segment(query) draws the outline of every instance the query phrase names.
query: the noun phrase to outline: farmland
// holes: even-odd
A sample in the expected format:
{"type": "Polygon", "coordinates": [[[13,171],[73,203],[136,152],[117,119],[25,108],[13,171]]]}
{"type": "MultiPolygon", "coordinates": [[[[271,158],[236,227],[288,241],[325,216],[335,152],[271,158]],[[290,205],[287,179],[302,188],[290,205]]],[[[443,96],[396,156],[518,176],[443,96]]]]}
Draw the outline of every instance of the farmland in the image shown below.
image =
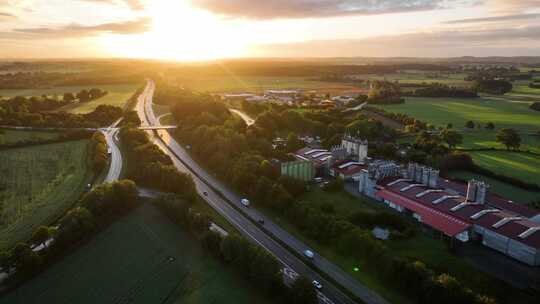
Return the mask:
{"type": "MultiPolygon", "coordinates": [[[[460,148],[493,148],[504,149],[503,145],[495,142],[497,129],[505,128],[513,128],[522,132],[522,150],[528,150],[538,153],[540,152],[540,138],[529,134],[540,129],[540,114],[528,108],[529,102],[514,102],[510,99],[484,97],[475,99],[439,98],[406,98],[406,104],[382,106],[387,111],[404,113],[437,126],[445,126],[450,122],[455,129],[464,130],[464,140],[460,148]],[[496,129],[492,131],[481,129],[465,130],[464,125],[469,119],[484,126],[488,122],[494,122],[496,129]]],[[[537,156],[500,151],[480,151],[470,153],[477,164],[499,173],[533,181],[540,180],[539,161],[537,156]]]]}
{"type": "Polygon", "coordinates": [[[0,96],[8,97],[21,96],[40,96],[44,94],[50,96],[57,96],[61,97],[64,93],[76,93],[84,89],[89,89],[93,87],[99,88],[108,92],[108,94],[98,99],[84,103],[76,103],[65,106],[59,109],[58,111],[64,111],[72,113],[87,113],[93,111],[98,105],[105,104],[122,107],[125,103],[141,85],[139,84],[122,84],[120,85],[98,85],[76,86],[63,86],[46,89],[7,90],[0,90],[0,96]]]}
{"type": "Polygon", "coordinates": [[[198,242],[181,230],[150,205],[143,205],[109,227],[84,246],[26,284],[0,299],[0,304],[9,303],[82,303],[172,303],[201,304],[208,303],[273,303],[254,290],[248,283],[221,264],[213,257],[204,253],[198,242]]]}
{"type": "Polygon", "coordinates": [[[404,104],[381,106],[387,111],[404,113],[408,115],[427,122],[437,126],[444,126],[448,123],[452,123],[455,128],[463,129],[466,121],[470,120],[484,124],[488,122],[494,122],[497,128],[509,127],[521,130],[535,130],[540,129],[540,114],[537,112],[528,108],[529,104],[489,98],[464,99],[454,98],[421,98],[407,97],[404,104]]]}
{"type": "Polygon", "coordinates": [[[91,174],[86,162],[88,141],[76,141],[56,144],[34,146],[23,148],[5,150],[0,152],[2,160],[0,164],[0,199],[1,203],[0,242],[0,250],[11,246],[15,243],[29,237],[35,228],[42,224],[47,224],[54,220],[80,196],[91,179],[91,174]]]}
{"type": "Polygon", "coordinates": [[[202,77],[179,79],[175,80],[178,84],[188,89],[196,91],[216,93],[231,92],[261,92],[270,89],[300,89],[317,91],[319,93],[344,94],[348,92],[357,92],[361,89],[348,84],[329,82],[325,82],[307,79],[306,77],[277,77],[255,76],[241,76],[231,75],[227,77],[202,77]]]}

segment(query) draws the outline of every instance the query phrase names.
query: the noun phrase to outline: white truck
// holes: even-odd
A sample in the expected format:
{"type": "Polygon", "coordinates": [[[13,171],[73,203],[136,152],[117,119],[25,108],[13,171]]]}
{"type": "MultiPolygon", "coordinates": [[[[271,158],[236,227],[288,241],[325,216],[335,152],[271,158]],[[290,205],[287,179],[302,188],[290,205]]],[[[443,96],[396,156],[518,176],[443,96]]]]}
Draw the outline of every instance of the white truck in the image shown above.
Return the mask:
{"type": "Polygon", "coordinates": [[[242,198],[241,201],[240,201],[243,206],[248,207],[249,207],[250,203],[250,201],[248,199],[244,198],[242,198]]]}

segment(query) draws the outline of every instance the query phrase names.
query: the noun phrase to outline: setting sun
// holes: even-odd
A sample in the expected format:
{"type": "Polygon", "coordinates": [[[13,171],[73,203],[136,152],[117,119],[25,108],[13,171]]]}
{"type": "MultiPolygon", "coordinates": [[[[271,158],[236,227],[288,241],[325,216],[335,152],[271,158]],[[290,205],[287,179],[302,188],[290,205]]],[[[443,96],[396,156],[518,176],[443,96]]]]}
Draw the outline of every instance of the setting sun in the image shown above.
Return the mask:
{"type": "Polygon", "coordinates": [[[132,36],[104,35],[101,40],[110,53],[121,56],[144,58],[153,58],[191,61],[244,56],[247,44],[246,38],[241,38],[234,30],[235,24],[222,19],[208,12],[193,8],[184,2],[163,0],[154,3],[147,9],[152,21],[150,32],[132,36]]]}

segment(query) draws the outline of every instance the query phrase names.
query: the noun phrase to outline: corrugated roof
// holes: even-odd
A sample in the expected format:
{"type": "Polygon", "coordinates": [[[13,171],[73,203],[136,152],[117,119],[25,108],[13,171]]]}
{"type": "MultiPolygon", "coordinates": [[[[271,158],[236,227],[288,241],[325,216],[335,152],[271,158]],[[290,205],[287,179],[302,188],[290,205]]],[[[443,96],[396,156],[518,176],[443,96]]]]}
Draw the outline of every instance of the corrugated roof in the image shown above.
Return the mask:
{"type": "MultiPolygon", "coordinates": [[[[519,238],[519,235],[531,227],[535,227],[540,226],[540,224],[527,219],[512,221],[498,228],[493,227],[494,224],[504,218],[520,216],[526,217],[535,213],[527,210],[531,208],[514,208],[513,203],[510,209],[503,208],[506,204],[502,204],[499,199],[498,203],[493,204],[491,200],[484,204],[470,204],[453,211],[451,209],[462,203],[466,198],[462,195],[458,198],[449,198],[437,204],[431,203],[435,200],[444,196],[454,196],[450,191],[433,192],[417,198],[416,194],[426,191],[426,187],[415,187],[403,192],[399,190],[415,182],[401,181],[394,183],[397,179],[396,177],[383,179],[380,184],[384,187],[386,191],[392,193],[394,198],[399,197],[403,199],[410,200],[425,207],[468,223],[478,225],[523,243],[529,246],[540,249],[540,232],[536,232],[525,238],[519,238]],[[483,210],[491,210],[495,208],[502,211],[494,213],[488,213],[476,219],[472,219],[471,216],[483,210]],[[526,210],[525,214],[521,214],[516,211],[526,210]]],[[[444,188],[455,184],[445,180],[444,188]]],[[[462,189],[454,189],[456,192],[461,193],[462,189]]]]}

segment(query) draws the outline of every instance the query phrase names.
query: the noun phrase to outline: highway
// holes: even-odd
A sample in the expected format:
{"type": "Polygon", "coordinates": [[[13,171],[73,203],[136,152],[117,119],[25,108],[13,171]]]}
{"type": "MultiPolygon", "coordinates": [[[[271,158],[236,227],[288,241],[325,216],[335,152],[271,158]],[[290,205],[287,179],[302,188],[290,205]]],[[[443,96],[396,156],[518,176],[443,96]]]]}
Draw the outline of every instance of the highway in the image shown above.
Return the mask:
{"type": "MultiPolygon", "coordinates": [[[[279,259],[289,271],[294,269],[293,273],[297,272],[322,283],[324,287],[324,294],[335,303],[354,303],[350,298],[330,283],[323,279],[296,256],[301,255],[308,247],[262,214],[251,208],[245,208],[240,203],[241,197],[228,189],[218,180],[209,174],[196,163],[186,152],[183,147],[172,138],[166,130],[151,130],[147,131],[154,143],[172,158],[177,168],[182,171],[190,174],[193,178],[199,192],[206,201],[248,237],[265,248],[279,259]],[[297,252],[296,255],[290,252],[275,241],[272,237],[278,239],[297,252]],[[259,227],[253,223],[260,219],[264,219],[265,223],[263,227],[259,227]],[[235,209],[222,198],[225,197],[230,203],[237,204],[235,209]],[[242,213],[236,209],[243,209],[242,213]],[[202,193],[207,192],[207,197],[202,193]]],[[[312,261],[313,265],[353,293],[365,302],[371,304],[387,304],[386,300],[351,277],[338,267],[324,258],[316,254],[312,261]]],[[[140,98],[136,108],[143,126],[158,126],[159,122],[153,113],[152,104],[153,92],[155,88],[154,82],[150,81],[140,98]]],[[[321,293],[321,298],[326,298],[321,293]]]]}
{"type": "Polygon", "coordinates": [[[123,162],[121,152],[118,146],[117,134],[119,131],[118,126],[122,120],[122,117],[112,124],[109,128],[101,129],[100,130],[103,134],[107,142],[107,145],[111,152],[110,157],[110,163],[109,170],[105,179],[104,182],[112,182],[118,180],[120,176],[122,169],[123,162]]]}

